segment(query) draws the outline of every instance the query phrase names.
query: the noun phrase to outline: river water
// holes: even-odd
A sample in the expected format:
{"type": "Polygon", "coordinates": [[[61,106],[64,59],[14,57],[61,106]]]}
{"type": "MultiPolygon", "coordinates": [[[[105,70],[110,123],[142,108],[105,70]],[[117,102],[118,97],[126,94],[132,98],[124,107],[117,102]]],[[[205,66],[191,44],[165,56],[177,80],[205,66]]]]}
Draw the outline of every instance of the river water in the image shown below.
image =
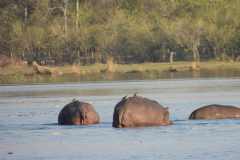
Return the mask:
{"type": "Polygon", "coordinates": [[[0,160],[6,160],[10,159],[15,160],[69,160],[73,159],[94,160],[130,160],[134,159],[143,160],[153,160],[157,159],[170,160],[194,160],[198,159],[205,160],[236,160],[240,159],[240,120],[212,120],[208,121],[188,120],[188,117],[193,110],[201,106],[214,103],[240,106],[240,78],[223,78],[219,79],[211,78],[196,79],[178,79],[127,81],[97,82],[54,84],[7,86],[0,86],[0,160]],[[131,95],[136,92],[143,96],[156,100],[163,105],[169,107],[170,117],[174,124],[170,126],[138,128],[126,129],[116,129],[111,127],[113,110],[116,103],[125,95],[131,95]],[[97,125],[87,126],[56,126],[58,113],[64,105],[70,102],[73,98],[92,103],[101,117],[101,123],[97,125]]]}

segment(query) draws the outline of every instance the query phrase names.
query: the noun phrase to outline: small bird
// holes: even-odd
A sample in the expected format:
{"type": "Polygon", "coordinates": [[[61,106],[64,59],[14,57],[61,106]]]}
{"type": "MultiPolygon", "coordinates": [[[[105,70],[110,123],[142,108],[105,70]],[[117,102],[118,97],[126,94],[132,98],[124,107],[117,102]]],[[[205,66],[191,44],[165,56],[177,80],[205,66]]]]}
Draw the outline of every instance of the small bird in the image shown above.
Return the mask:
{"type": "Polygon", "coordinates": [[[75,102],[78,101],[74,98],[73,97],[72,102],[75,102]]]}
{"type": "Polygon", "coordinates": [[[133,96],[136,97],[138,93],[136,91],[133,96]]]}
{"type": "Polygon", "coordinates": [[[123,97],[122,100],[126,100],[127,99],[127,95],[123,97]]]}

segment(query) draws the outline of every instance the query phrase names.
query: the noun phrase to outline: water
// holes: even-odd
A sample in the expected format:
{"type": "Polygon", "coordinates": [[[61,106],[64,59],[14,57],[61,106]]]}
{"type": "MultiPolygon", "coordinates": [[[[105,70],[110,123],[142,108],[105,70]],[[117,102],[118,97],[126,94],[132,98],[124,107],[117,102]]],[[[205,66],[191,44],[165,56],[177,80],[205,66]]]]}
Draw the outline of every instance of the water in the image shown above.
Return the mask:
{"type": "Polygon", "coordinates": [[[193,110],[203,105],[215,103],[240,106],[240,79],[236,78],[230,79],[188,79],[166,80],[119,81],[91,83],[71,83],[61,84],[39,85],[7,86],[0,86],[0,160],[40,160],[44,159],[49,160],[69,160],[73,159],[94,160],[110,160],[114,159],[127,160],[131,159],[146,160],[164,159],[165,160],[183,159],[190,160],[200,159],[233,160],[240,159],[240,120],[189,121],[188,117],[193,110]],[[174,125],[165,127],[154,127],[123,129],[116,129],[111,127],[113,110],[116,103],[125,95],[131,95],[135,92],[138,92],[138,94],[156,100],[165,106],[168,106],[174,125]],[[92,103],[100,114],[102,123],[97,125],[87,126],[56,126],[58,113],[64,105],[70,102],[74,98],[92,103]]]}

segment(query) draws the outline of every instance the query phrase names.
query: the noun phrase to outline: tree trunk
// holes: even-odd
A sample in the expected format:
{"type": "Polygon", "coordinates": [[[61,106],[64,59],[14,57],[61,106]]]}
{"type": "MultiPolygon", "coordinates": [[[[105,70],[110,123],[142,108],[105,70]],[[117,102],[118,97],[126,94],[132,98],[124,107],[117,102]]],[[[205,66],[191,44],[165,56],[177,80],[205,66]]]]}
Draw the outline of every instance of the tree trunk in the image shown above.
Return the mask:
{"type": "Polygon", "coordinates": [[[170,52],[170,54],[169,61],[171,65],[173,63],[173,59],[175,54],[175,52],[170,52]]]}
{"type": "Polygon", "coordinates": [[[217,47],[213,47],[213,51],[214,59],[218,58],[217,57],[217,47]]]}
{"type": "Polygon", "coordinates": [[[65,1],[64,8],[64,27],[65,35],[67,35],[67,7],[68,3],[69,2],[65,1]]]}
{"type": "Polygon", "coordinates": [[[24,20],[25,26],[27,24],[28,10],[27,5],[24,9],[24,20]]]}
{"type": "Polygon", "coordinates": [[[78,30],[79,24],[79,0],[76,0],[76,30],[78,30]]]}
{"type": "Polygon", "coordinates": [[[200,61],[200,56],[198,48],[198,45],[194,44],[193,45],[192,51],[193,53],[193,61],[197,63],[201,62],[200,61]]]}
{"type": "Polygon", "coordinates": [[[193,62],[191,68],[192,71],[196,71],[199,70],[200,64],[199,66],[200,58],[200,57],[198,49],[198,45],[197,44],[193,44],[192,52],[193,54],[193,62]]]}

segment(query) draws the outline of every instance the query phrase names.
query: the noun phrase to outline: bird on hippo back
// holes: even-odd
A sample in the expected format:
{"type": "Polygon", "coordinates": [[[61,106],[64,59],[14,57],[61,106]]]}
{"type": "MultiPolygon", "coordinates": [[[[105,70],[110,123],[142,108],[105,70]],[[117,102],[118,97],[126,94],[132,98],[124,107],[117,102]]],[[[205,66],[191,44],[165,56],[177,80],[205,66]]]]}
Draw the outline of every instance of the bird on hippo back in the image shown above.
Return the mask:
{"type": "Polygon", "coordinates": [[[85,102],[81,102],[77,100],[73,100],[72,102],[64,106],[64,107],[60,112],[58,118],[58,124],[63,125],[83,125],[96,124],[100,122],[100,118],[98,114],[95,110],[93,106],[90,104],[85,102]]]}
{"type": "Polygon", "coordinates": [[[211,120],[218,119],[240,119],[240,108],[234,106],[226,105],[212,104],[210,105],[204,106],[193,111],[189,117],[189,119],[204,119],[211,120]]]}
{"type": "Polygon", "coordinates": [[[169,119],[169,114],[168,109],[162,106],[156,101],[152,100],[139,96],[135,95],[131,97],[123,97],[121,101],[115,106],[113,117],[113,121],[112,126],[117,128],[132,127],[154,126],[159,126],[163,125],[164,126],[172,124],[172,123],[169,119]]]}

